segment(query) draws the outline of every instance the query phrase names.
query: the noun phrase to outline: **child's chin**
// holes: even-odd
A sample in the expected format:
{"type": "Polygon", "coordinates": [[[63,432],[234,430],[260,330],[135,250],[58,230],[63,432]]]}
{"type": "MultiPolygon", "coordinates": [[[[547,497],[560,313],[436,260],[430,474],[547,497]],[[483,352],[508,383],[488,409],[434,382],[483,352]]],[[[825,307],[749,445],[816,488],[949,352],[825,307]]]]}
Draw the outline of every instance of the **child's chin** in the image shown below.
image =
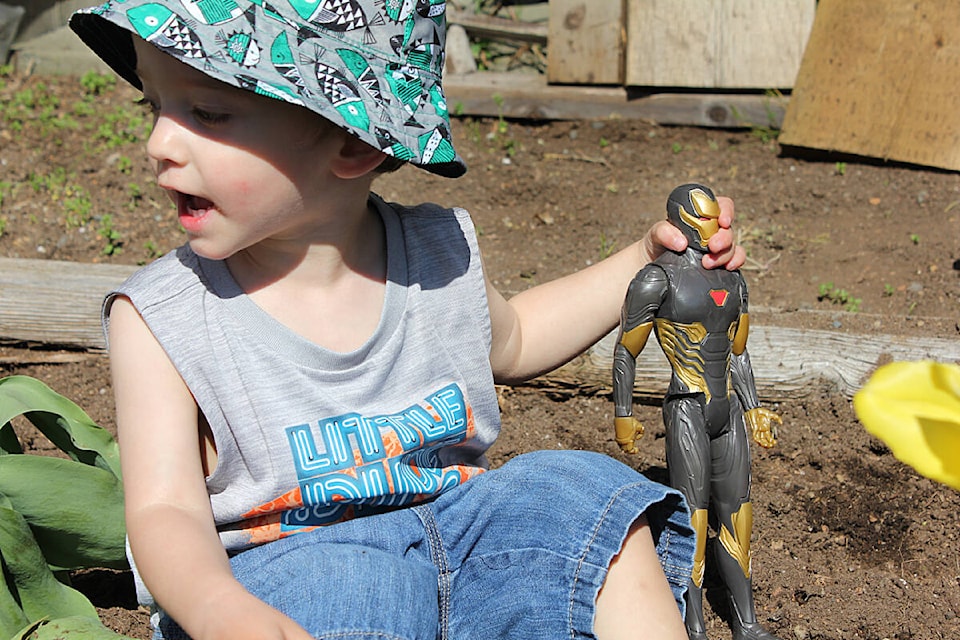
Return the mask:
{"type": "Polygon", "coordinates": [[[189,238],[188,243],[191,249],[196,255],[209,260],[225,260],[236,253],[236,249],[229,249],[215,246],[201,238],[189,238]]]}

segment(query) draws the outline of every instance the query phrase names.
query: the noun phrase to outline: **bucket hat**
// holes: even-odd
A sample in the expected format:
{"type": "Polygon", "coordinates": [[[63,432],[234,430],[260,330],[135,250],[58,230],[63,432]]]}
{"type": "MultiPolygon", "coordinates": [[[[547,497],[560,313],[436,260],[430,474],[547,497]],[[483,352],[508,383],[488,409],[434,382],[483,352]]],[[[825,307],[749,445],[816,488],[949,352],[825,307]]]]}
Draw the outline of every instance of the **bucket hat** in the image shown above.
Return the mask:
{"type": "Polygon", "coordinates": [[[74,12],[69,23],[74,32],[120,76],[141,90],[131,35],[136,35],[201,72],[226,84],[310,109],[383,152],[444,177],[459,177],[467,169],[453,148],[448,111],[441,85],[445,37],[445,0],[109,0],[102,5],[74,12]]]}

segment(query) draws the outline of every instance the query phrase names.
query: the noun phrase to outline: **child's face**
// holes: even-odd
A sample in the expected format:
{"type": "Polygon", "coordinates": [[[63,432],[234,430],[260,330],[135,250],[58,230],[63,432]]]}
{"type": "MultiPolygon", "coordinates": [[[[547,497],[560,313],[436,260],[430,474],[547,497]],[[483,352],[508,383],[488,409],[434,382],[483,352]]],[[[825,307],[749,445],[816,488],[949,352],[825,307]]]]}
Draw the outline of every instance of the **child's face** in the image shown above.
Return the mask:
{"type": "Polygon", "coordinates": [[[207,76],[136,37],[137,71],[143,83],[144,100],[153,108],[156,123],[147,144],[147,152],[155,166],[159,184],[175,202],[180,223],[186,231],[192,248],[200,255],[213,259],[224,259],[265,239],[303,241],[317,220],[316,204],[324,201],[326,165],[336,152],[339,130],[303,108],[228,86],[207,76]]]}

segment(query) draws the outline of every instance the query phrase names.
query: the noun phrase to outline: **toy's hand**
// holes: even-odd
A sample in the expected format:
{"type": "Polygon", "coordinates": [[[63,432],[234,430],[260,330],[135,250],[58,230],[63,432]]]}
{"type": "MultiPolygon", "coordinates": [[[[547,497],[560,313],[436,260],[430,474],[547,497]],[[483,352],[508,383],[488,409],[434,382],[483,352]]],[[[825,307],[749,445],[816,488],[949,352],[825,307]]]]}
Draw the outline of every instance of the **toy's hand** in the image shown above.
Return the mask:
{"type": "Polygon", "coordinates": [[[762,407],[758,407],[747,411],[744,415],[745,421],[751,432],[754,441],[759,445],[765,448],[771,448],[777,443],[774,434],[774,424],[778,425],[782,425],[782,418],[776,413],[762,407]]]}
{"type": "Polygon", "coordinates": [[[635,454],[640,452],[635,443],[644,433],[644,428],[642,424],[632,416],[625,417],[615,417],[615,439],[620,448],[624,453],[631,454],[635,454]]]}

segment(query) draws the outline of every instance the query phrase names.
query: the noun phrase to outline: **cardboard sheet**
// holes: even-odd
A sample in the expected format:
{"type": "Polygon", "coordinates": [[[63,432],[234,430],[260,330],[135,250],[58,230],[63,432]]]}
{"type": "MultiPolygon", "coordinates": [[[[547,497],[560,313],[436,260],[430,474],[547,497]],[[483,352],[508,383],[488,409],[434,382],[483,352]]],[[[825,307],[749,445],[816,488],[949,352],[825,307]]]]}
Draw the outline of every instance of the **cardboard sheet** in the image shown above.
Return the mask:
{"type": "Polygon", "coordinates": [[[937,0],[821,0],[779,138],[782,144],[839,152],[960,171],[960,2],[937,0]]]}

